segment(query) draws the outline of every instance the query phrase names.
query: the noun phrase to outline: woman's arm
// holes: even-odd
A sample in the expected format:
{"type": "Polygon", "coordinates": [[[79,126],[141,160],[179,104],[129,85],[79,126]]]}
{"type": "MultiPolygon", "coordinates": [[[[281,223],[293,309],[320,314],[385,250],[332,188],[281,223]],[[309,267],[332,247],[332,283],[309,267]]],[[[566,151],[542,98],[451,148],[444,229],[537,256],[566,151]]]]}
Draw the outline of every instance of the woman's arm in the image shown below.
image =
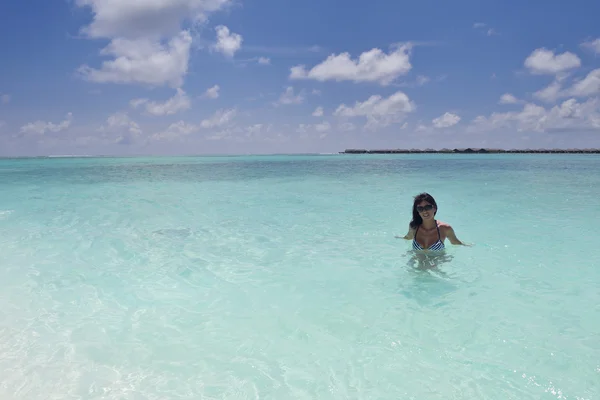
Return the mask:
{"type": "Polygon", "coordinates": [[[415,230],[409,226],[411,225],[409,224],[407,235],[401,236],[396,235],[395,238],[402,239],[411,240],[414,238],[414,234],[415,230]]]}
{"type": "Polygon", "coordinates": [[[446,225],[446,236],[452,244],[457,245],[471,246],[471,244],[468,244],[463,242],[457,238],[456,234],[453,229],[450,225],[446,225]]]}

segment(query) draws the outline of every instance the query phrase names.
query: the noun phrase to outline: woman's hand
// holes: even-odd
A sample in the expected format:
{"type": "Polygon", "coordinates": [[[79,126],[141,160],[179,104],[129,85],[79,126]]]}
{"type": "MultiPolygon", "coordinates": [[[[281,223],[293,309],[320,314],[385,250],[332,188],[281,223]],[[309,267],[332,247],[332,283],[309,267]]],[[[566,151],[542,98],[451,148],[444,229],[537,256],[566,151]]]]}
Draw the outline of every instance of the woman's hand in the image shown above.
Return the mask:
{"type": "Polygon", "coordinates": [[[403,236],[397,235],[394,236],[395,238],[400,239],[404,239],[409,240],[413,239],[414,235],[414,230],[410,227],[410,223],[409,225],[407,234],[403,236]]]}

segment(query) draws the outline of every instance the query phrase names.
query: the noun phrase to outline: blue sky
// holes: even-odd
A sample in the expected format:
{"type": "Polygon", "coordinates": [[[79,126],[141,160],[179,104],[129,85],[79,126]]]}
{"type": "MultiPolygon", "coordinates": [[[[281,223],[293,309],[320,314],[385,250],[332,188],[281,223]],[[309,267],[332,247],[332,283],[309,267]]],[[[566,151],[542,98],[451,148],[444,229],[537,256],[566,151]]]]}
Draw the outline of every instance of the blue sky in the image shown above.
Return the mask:
{"type": "Polygon", "coordinates": [[[349,148],[444,148],[467,147],[520,148],[571,148],[600,147],[600,3],[591,0],[574,2],[516,1],[401,2],[348,0],[289,2],[270,0],[34,0],[30,1],[6,0],[0,4],[0,53],[0,156],[67,154],[107,155],[168,154],[221,154],[335,152],[349,148]]]}

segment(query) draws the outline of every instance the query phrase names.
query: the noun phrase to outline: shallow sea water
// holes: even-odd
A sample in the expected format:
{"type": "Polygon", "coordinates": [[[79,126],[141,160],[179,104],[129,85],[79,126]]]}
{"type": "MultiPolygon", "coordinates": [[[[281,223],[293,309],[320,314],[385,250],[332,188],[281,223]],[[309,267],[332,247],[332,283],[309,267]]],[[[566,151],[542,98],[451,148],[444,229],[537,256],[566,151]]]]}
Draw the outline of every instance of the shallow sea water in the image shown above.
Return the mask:
{"type": "Polygon", "coordinates": [[[600,394],[600,257],[597,242],[600,217],[600,157],[593,155],[355,155],[210,157],[2,159],[0,167],[0,399],[556,399],[593,400],[600,394]],[[438,219],[450,223],[460,238],[474,247],[448,246],[444,256],[414,255],[408,242],[393,237],[405,234],[411,215],[412,197],[423,190],[433,194],[439,205],[438,219]],[[418,257],[434,264],[430,269],[418,268],[418,257]]]}

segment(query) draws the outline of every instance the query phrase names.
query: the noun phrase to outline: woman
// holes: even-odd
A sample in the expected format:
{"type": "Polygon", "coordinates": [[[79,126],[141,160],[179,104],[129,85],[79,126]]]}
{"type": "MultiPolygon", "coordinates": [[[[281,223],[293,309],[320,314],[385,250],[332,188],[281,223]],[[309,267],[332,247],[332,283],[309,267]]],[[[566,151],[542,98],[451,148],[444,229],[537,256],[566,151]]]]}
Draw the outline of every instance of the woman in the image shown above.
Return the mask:
{"type": "Polygon", "coordinates": [[[413,218],[409,225],[409,232],[404,236],[395,236],[398,238],[412,240],[412,246],[414,250],[437,251],[443,251],[445,248],[444,242],[446,238],[454,245],[463,245],[470,246],[458,239],[453,229],[449,224],[435,220],[435,216],[437,212],[437,205],[433,197],[427,193],[422,193],[414,197],[413,209],[412,212],[413,218]]]}

